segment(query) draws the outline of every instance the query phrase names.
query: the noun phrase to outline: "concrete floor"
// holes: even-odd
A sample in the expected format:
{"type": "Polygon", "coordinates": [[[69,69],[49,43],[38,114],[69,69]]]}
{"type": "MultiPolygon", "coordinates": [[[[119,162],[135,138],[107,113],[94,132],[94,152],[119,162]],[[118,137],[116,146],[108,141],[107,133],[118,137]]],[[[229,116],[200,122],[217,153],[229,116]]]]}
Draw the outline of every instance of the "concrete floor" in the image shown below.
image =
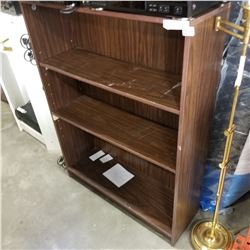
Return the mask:
{"type": "MultiPolygon", "coordinates": [[[[2,249],[98,249],[102,248],[111,249],[191,249],[188,229],[173,248],[164,240],[122,212],[69,177],[65,171],[57,166],[56,162],[58,155],[48,153],[43,145],[24,132],[19,132],[7,104],[2,103],[2,125],[1,129],[2,141],[2,249]]],[[[238,215],[229,215],[222,218],[227,224],[236,230],[250,224],[249,197],[239,204],[238,215]]],[[[196,218],[209,217],[212,215],[205,213],[199,213],[196,218]]]]}

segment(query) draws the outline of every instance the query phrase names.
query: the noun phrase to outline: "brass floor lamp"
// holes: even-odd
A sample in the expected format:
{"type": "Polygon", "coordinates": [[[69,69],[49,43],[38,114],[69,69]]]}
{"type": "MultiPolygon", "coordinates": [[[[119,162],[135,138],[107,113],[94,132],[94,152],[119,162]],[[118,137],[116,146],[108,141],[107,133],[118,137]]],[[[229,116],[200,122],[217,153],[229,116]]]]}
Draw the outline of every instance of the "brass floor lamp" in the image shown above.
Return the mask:
{"type": "Polygon", "coordinates": [[[219,166],[221,170],[220,175],[217,192],[216,205],[214,213],[212,220],[204,220],[197,223],[193,228],[191,234],[191,238],[192,244],[195,249],[209,250],[222,249],[231,249],[233,239],[231,234],[222,224],[218,223],[218,216],[224,183],[225,176],[229,159],[232,142],[233,137],[235,128],[234,121],[235,113],[239,92],[239,88],[242,81],[244,68],[246,59],[247,49],[250,37],[250,1],[248,1],[248,5],[246,2],[243,6],[243,13],[242,26],[234,24],[228,21],[222,19],[220,16],[216,17],[215,27],[216,31],[222,31],[239,39],[242,43],[242,52],[239,65],[237,77],[235,82],[234,89],[233,101],[230,116],[228,127],[224,133],[226,137],[226,142],[224,150],[223,160],[219,166]]]}

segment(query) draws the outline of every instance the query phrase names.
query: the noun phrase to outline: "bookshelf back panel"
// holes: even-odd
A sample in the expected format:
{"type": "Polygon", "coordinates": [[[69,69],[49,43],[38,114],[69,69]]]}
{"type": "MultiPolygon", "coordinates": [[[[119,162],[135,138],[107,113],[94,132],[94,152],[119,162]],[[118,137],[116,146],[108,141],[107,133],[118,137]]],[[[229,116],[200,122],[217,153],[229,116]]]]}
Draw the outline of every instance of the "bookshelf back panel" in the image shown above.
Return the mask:
{"type": "Polygon", "coordinates": [[[87,84],[83,86],[83,87],[85,95],[89,96],[96,99],[100,100],[106,103],[126,111],[133,114],[137,115],[165,126],[176,129],[178,129],[178,126],[179,116],[175,114],[165,111],[156,108],[130,99],[98,88],[87,84]]]}
{"type": "Polygon", "coordinates": [[[82,49],[120,60],[144,66],[155,69],[162,70],[167,72],[181,75],[182,70],[182,66],[184,43],[184,39],[180,31],[167,31],[159,24],[147,23],[139,21],[125,20],[118,18],[79,14],[79,28],[80,36],[78,36],[80,39],[78,43],[82,49]]]}

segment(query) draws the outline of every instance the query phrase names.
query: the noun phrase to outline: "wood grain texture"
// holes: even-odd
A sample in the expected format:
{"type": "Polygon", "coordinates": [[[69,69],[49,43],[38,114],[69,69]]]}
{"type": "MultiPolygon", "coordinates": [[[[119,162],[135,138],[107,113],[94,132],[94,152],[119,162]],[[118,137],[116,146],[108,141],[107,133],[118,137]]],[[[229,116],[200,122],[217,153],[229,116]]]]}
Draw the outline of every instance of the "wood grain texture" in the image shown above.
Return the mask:
{"type": "Polygon", "coordinates": [[[98,191],[103,194],[122,208],[131,213],[143,222],[151,226],[160,233],[166,237],[171,238],[171,229],[173,208],[174,182],[175,175],[139,158],[120,149],[81,130],[59,119],[55,123],[57,129],[60,133],[60,141],[69,171],[71,176],[75,175],[89,185],[94,191],[98,191]],[[119,189],[107,180],[102,174],[116,163],[120,163],[129,171],[135,175],[135,178],[127,184],[119,189]],[[101,149],[112,155],[114,159],[108,163],[103,164],[98,160],[94,162],[90,161],[88,157],[101,149]],[[76,148],[72,152],[72,147],[76,148]]]}
{"type": "MultiPolygon", "coordinates": [[[[186,37],[185,42],[182,86],[181,99],[181,108],[179,126],[177,162],[176,182],[172,236],[173,245],[193,217],[197,211],[199,204],[200,189],[207,151],[209,129],[211,124],[217,86],[218,86],[220,73],[220,65],[222,57],[224,38],[224,34],[214,30],[215,16],[211,16],[202,22],[199,22],[195,25],[196,35],[191,38],[186,37]]],[[[225,5],[217,14],[221,15],[227,19],[229,5],[225,5]]]]}
{"type": "Polygon", "coordinates": [[[73,15],[63,15],[59,13],[60,5],[37,3],[37,11],[32,11],[30,3],[22,3],[23,13],[39,68],[50,109],[62,117],[55,124],[59,139],[66,162],[75,174],[96,190],[105,195],[167,237],[174,244],[198,209],[200,185],[206,154],[208,132],[213,108],[220,67],[220,63],[224,34],[214,32],[215,15],[227,16],[229,5],[227,4],[190,21],[195,28],[196,33],[195,37],[183,38],[180,31],[167,31],[162,28],[162,19],[158,18],[111,12],[106,11],[98,13],[85,8],[80,8],[73,15]],[[97,169],[93,175],[87,170],[89,166],[87,156],[94,148],[102,148],[114,154],[117,159],[138,175],[140,181],[132,186],[137,191],[138,205],[135,201],[137,195],[128,187],[127,193],[119,194],[102,182],[97,169]],[[115,81],[128,83],[136,77],[140,80],[138,90],[122,86],[107,86],[115,81]],[[162,94],[181,80],[181,87],[162,98],[162,94]],[[133,206],[133,211],[128,209],[128,200],[133,206]],[[52,70],[44,70],[47,66],[52,70]]]}
{"type": "Polygon", "coordinates": [[[95,148],[99,148],[115,157],[120,160],[118,161],[125,166],[130,166],[130,169],[137,172],[146,177],[159,182],[166,187],[174,191],[175,185],[174,180],[175,182],[175,174],[168,171],[160,167],[142,159],[136,156],[135,155],[125,151],[124,150],[113,145],[105,141],[93,136],[95,148]]]}
{"type": "Polygon", "coordinates": [[[128,112],[134,114],[170,128],[178,129],[179,116],[175,114],[167,112],[145,104],[140,102],[136,101],[130,99],[90,85],[88,85],[71,78],[49,70],[45,70],[42,66],[41,71],[43,78],[43,85],[46,92],[49,98],[48,99],[50,110],[53,112],[69,104],[75,99],[79,97],[84,94],[95,99],[99,100],[128,112]]]}
{"type": "MultiPolygon", "coordinates": [[[[143,19],[133,20],[127,18],[123,20],[118,17],[112,16],[102,16],[88,11],[84,14],[75,12],[69,15],[60,14],[59,10],[61,7],[52,8],[52,3],[48,9],[46,4],[37,4],[37,11],[31,11],[31,4],[27,4],[23,3],[22,6],[24,15],[30,29],[29,33],[33,33],[39,30],[40,36],[33,36],[32,43],[36,49],[35,57],[42,60],[72,48],[78,47],[87,51],[110,57],[130,63],[168,72],[169,73],[180,75],[182,71],[184,40],[180,31],[167,31],[162,28],[162,22],[158,24],[144,22],[143,19]]],[[[157,21],[157,17],[146,17],[157,21]]],[[[134,14],[125,14],[132,17],[134,14]]],[[[108,11],[108,14],[114,14],[108,11]]],[[[121,15],[124,13],[117,13],[121,15]]]]}
{"type": "MultiPolygon", "coordinates": [[[[120,188],[118,188],[108,180],[101,174],[119,162],[119,159],[115,158],[110,162],[103,164],[98,161],[93,162],[88,159],[88,154],[86,157],[82,158],[77,164],[68,168],[68,170],[80,178],[92,187],[127,210],[134,215],[143,221],[149,224],[165,236],[170,237],[171,233],[172,216],[173,206],[173,190],[168,189],[164,184],[144,175],[140,172],[136,171],[133,166],[125,165],[124,167],[133,174],[136,176],[126,184],[120,188]]],[[[98,149],[93,150],[88,153],[90,154],[97,151],[98,149]]]]}
{"type": "Polygon", "coordinates": [[[92,15],[80,15],[79,17],[79,39],[78,46],[85,50],[105,56],[124,61],[137,65],[148,67],[153,69],[160,70],[170,73],[180,75],[182,71],[184,40],[180,31],[167,31],[161,27],[163,25],[147,23],[139,21],[123,20],[117,18],[92,15]]]}
{"type": "Polygon", "coordinates": [[[144,103],[158,108],[178,114],[179,112],[180,86],[180,76],[176,75],[168,74],[164,72],[152,70],[109,58],[91,53],[85,51],[81,49],[74,49],[69,51],[61,53],[48,59],[43,61],[40,65],[54,71],[95,86],[144,103]],[[174,88],[179,82],[179,85],[175,88],[174,88]]]}
{"type": "Polygon", "coordinates": [[[39,73],[43,83],[43,85],[50,109],[52,111],[60,106],[64,100],[67,103],[70,99],[69,97],[77,96],[77,90],[69,89],[67,93],[58,85],[60,77],[57,79],[45,69],[39,65],[40,60],[47,58],[72,48],[76,46],[75,42],[77,41],[75,29],[77,26],[77,15],[61,15],[58,10],[40,7],[37,4],[37,8],[34,12],[31,7],[31,3],[22,2],[21,7],[24,19],[28,32],[33,52],[38,65],[39,73]],[[65,97],[63,98],[56,94],[59,92],[64,93],[65,97]]]}
{"type": "Polygon", "coordinates": [[[65,159],[66,166],[70,166],[77,163],[79,160],[83,155],[87,155],[94,146],[94,138],[90,135],[82,131],[67,123],[60,119],[59,119],[55,121],[54,122],[55,126],[58,137],[62,151],[63,155],[65,159]]]}
{"type": "Polygon", "coordinates": [[[36,58],[39,61],[57,54],[70,49],[76,46],[77,36],[76,28],[78,24],[78,18],[77,14],[67,15],[63,15],[58,11],[49,8],[37,7],[37,10],[33,11],[30,4],[24,4],[24,2],[21,6],[28,32],[33,35],[30,36],[31,41],[33,50],[36,58]]]}
{"type": "Polygon", "coordinates": [[[175,114],[164,111],[137,101],[132,100],[128,98],[110,92],[91,85],[85,84],[87,85],[80,85],[83,86],[83,93],[88,96],[106,103],[131,113],[147,119],[170,128],[178,129],[179,116],[175,114]]]}
{"type": "Polygon", "coordinates": [[[60,74],[58,74],[54,72],[46,70],[42,67],[40,70],[43,77],[43,84],[47,97],[50,107],[50,109],[52,112],[57,110],[72,102],[75,99],[81,96],[83,92],[82,88],[82,84],[81,84],[77,81],[71,78],[68,78],[60,74]]]}
{"type": "Polygon", "coordinates": [[[175,173],[176,159],[177,134],[176,130],[171,129],[146,120],[125,112],[99,101],[98,101],[86,96],[82,96],[74,101],[69,105],[53,113],[62,119],[79,128],[119,147],[148,161],[172,172],[175,173]]]}

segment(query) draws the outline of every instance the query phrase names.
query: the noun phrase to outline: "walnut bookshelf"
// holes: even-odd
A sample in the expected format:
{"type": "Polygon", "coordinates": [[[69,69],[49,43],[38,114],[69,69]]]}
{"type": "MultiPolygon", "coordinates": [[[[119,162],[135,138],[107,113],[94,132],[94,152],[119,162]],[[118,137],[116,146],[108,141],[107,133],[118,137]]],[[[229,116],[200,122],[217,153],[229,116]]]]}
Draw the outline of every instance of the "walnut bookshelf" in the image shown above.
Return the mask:
{"type": "Polygon", "coordinates": [[[191,24],[195,29],[195,37],[183,37],[180,31],[167,31],[162,26],[163,18],[106,11],[98,12],[82,7],[72,14],[66,15],[60,13],[61,4],[43,3],[35,2],[32,8],[32,2],[22,2],[22,10],[30,37],[47,98],[66,163],[69,175],[78,180],[163,236],[174,244],[198,210],[200,187],[206,156],[209,131],[219,77],[221,60],[224,42],[224,35],[214,30],[215,16],[219,15],[226,18],[229,12],[230,3],[211,10],[207,13],[191,20],[191,24]],[[117,162],[120,163],[136,176],[121,188],[117,188],[101,174],[117,162]],[[115,159],[106,164],[90,161],[88,156],[100,149],[111,154],[115,159]]]}

